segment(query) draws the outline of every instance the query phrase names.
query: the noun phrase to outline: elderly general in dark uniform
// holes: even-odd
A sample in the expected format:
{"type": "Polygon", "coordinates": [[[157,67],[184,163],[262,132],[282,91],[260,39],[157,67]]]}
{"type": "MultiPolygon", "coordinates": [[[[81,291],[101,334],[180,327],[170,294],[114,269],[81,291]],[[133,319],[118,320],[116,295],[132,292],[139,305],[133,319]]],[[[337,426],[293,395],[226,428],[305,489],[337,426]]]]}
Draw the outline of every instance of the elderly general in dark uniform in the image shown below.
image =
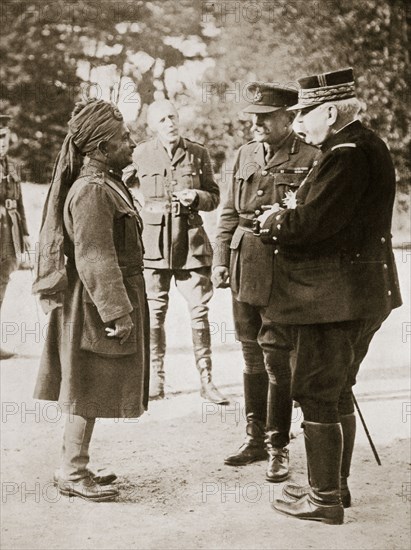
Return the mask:
{"type": "MultiPolygon", "coordinates": [[[[12,118],[8,115],[0,115],[0,312],[11,273],[17,269],[21,261],[23,252],[30,247],[26,220],[19,175],[15,165],[8,155],[10,139],[10,132],[9,123],[12,118]]],[[[4,360],[13,357],[13,353],[0,349],[0,359],[4,360]]]]}
{"type": "Polygon", "coordinates": [[[121,418],[137,418],[146,410],[148,401],[149,353],[149,335],[148,312],[143,274],[143,246],[141,236],[142,225],[129,191],[122,182],[122,169],[131,163],[134,143],[118,109],[110,103],[100,100],[92,100],[78,104],[69,123],[69,131],[57,160],[43,216],[36,278],[33,290],[40,294],[44,308],[52,310],[35,391],[35,398],[56,401],[68,415],[65,428],[61,467],[55,478],[61,493],[78,496],[93,501],[111,500],[119,493],[114,486],[105,487],[116,475],[97,476],[88,469],[90,441],[96,417],[121,418]]]}
{"type": "Polygon", "coordinates": [[[241,343],[245,366],[244,373],[244,386],[246,417],[246,441],[239,450],[225,459],[226,464],[235,466],[266,459],[268,450],[269,459],[267,471],[267,479],[274,482],[283,481],[288,475],[288,448],[292,407],[289,378],[274,377],[270,364],[274,361],[288,371],[290,356],[288,350],[278,351],[271,357],[266,356],[266,367],[257,338],[261,325],[261,310],[268,302],[273,281],[273,249],[264,245],[252,231],[253,219],[263,206],[275,203],[293,202],[297,190],[311,168],[318,151],[300,140],[293,132],[291,126],[294,116],[286,111],[287,107],[295,103],[298,96],[296,91],[271,84],[256,83],[249,84],[247,92],[253,102],[243,111],[253,115],[254,139],[239,149],[235,163],[232,182],[229,186],[218,226],[214,259],[213,276],[216,286],[223,286],[229,278],[233,296],[233,310],[236,333],[241,343]]]}
{"type": "Polygon", "coordinates": [[[391,310],[401,305],[401,301],[390,233],[395,190],[395,173],[390,154],[384,142],[358,120],[359,103],[355,97],[354,78],[352,68],[300,79],[299,102],[291,109],[297,113],[293,129],[307,142],[320,148],[322,153],[318,163],[298,191],[296,208],[282,210],[279,206],[260,217],[264,239],[275,246],[274,281],[259,340],[265,352],[270,355],[277,349],[295,349],[296,358],[292,381],[292,395],[301,405],[304,416],[304,426],[309,487],[288,486],[284,492],[296,502],[276,501],[273,505],[276,510],[294,517],[336,524],[343,523],[344,507],[350,506],[351,498],[347,485],[355,436],[355,416],[352,390],[360,364],[367,352],[371,339],[391,310]]]}
{"type": "Polygon", "coordinates": [[[196,363],[201,378],[201,396],[211,402],[226,404],[227,400],[213,384],[210,333],[208,317],[208,303],[213,293],[211,279],[212,249],[199,211],[212,211],[219,205],[219,189],[215,181],[208,151],[201,145],[180,136],[177,111],[169,100],[160,100],[153,103],[148,107],[147,122],[156,137],[138,144],[133,156],[139,190],[144,198],[145,205],[141,213],[144,221],[144,260],[151,325],[150,339],[151,343],[151,373],[150,398],[164,398],[164,358],[166,349],[165,320],[169,302],[169,292],[172,279],[187,302],[191,316],[192,338],[196,363]]]}

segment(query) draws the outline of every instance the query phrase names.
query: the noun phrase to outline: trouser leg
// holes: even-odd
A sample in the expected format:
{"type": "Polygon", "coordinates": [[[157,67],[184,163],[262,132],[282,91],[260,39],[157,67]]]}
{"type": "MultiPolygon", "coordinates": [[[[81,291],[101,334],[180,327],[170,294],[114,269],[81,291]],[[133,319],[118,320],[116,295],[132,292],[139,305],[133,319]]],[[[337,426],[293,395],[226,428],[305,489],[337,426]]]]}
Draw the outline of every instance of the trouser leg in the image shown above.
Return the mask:
{"type": "Polygon", "coordinates": [[[186,300],[189,310],[191,319],[193,350],[197,369],[200,375],[201,389],[201,396],[208,401],[219,404],[225,405],[229,403],[228,399],[219,392],[212,380],[212,358],[210,329],[208,317],[208,303],[213,294],[213,289],[211,281],[211,270],[208,266],[193,270],[175,270],[175,274],[176,286],[186,300]]]}

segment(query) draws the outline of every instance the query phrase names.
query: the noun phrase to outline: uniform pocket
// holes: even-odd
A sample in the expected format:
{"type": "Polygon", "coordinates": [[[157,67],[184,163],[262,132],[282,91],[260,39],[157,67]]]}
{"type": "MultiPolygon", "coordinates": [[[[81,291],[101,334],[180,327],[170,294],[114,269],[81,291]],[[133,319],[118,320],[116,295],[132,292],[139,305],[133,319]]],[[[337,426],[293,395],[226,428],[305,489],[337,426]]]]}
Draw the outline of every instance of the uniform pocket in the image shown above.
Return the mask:
{"type": "Polygon", "coordinates": [[[164,176],[157,172],[152,172],[148,173],[144,172],[138,173],[140,184],[140,188],[145,198],[163,198],[165,195],[165,185],[164,176]]]}
{"type": "Polygon", "coordinates": [[[151,260],[159,260],[164,258],[164,238],[165,216],[163,213],[142,211],[142,217],[144,225],[143,239],[145,251],[144,259],[151,260]]]}
{"type": "Polygon", "coordinates": [[[181,188],[199,189],[201,188],[200,177],[199,169],[193,164],[190,164],[181,166],[180,171],[181,180],[180,184],[181,188]]]}
{"type": "MultiPolygon", "coordinates": [[[[97,309],[85,288],[83,288],[82,298],[83,312],[83,328],[80,343],[80,349],[86,351],[101,355],[116,357],[131,355],[137,352],[136,327],[134,326],[128,339],[122,345],[119,338],[109,338],[105,332],[105,328],[114,326],[114,322],[106,323],[102,321],[97,309]]],[[[137,316],[133,315],[133,322],[137,316]]]]}

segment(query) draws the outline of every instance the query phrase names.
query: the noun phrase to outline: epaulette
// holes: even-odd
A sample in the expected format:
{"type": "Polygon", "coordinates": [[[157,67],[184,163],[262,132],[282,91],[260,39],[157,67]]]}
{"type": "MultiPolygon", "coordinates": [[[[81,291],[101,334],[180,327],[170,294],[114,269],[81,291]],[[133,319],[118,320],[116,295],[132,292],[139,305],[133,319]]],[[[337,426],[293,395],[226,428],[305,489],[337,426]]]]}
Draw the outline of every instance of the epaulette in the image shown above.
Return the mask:
{"type": "Polygon", "coordinates": [[[103,171],[95,171],[97,172],[87,174],[83,177],[89,178],[88,179],[87,183],[90,184],[102,185],[105,181],[105,175],[103,171]]]}
{"type": "Polygon", "coordinates": [[[354,143],[341,143],[343,144],[338,144],[332,147],[331,150],[332,151],[334,151],[336,149],[346,147],[355,148],[358,146],[354,143]]]}
{"type": "Polygon", "coordinates": [[[185,140],[196,145],[198,145],[202,147],[205,147],[205,144],[203,143],[198,142],[193,140],[189,138],[184,137],[185,140]]]}

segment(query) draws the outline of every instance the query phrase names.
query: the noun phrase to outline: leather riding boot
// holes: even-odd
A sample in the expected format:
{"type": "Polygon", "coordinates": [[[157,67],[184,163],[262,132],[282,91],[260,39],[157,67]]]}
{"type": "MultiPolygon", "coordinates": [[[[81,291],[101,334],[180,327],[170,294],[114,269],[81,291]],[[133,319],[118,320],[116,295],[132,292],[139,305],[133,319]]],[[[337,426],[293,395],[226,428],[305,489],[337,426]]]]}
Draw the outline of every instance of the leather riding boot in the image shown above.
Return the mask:
{"type": "Polygon", "coordinates": [[[200,374],[201,389],[200,393],[202,398],[209,402],[210,402],[222,405],[229,405],[229,400],[221,394],[212,381],[211,339],[208,325],[207,327],[200,329],[192,329],[192,338],[196,363],[197,368],[200,374]]]}
{"type": "Polygon", "coordinates": [[[342,431],[340,423],[318,423],[303,421],[306,451],[310,474],[310,492],[295,502],[288,502],[281,500],[275,500],[272,506],[276,511],[295,518],[322,522],[329,524],[343,524],[344,510],[340,496],[340,478],[342,451],[342,431]]]}
{"type": "Polygon", "coordinates": [[[341,467],[341,477],[340,481],[341,485],[341,499],[344,507],[347,508],[351,506],[351,495],[348,487],[347,480],[350,474],[351,463],[354,446],[356,431],[356,418],[355,413],[344,415],[340,415],[340,421],[342,426],[343,436],[343,449],[341,467]]]}
{"type": "Polygon", "coordinates": [[[267,454],[264,443],[267,406],[268,380],[266,371],[255,374],[250,374],[244,373],[244,390],[246,419],[247,423],[246,428],[246,438],[243,444],[236,452],[229,456],[224,460],[225,464],[233,466],[239,466],[262,460],[266,460],[267,454]]]}
{"type": "Polygon", "coordinates": [[[277,384],[269,383],[267,410],[266,435],[265,441],[267,450],[269,456],[266,474],[266,479],[271,482],[281,482],[288,478],[289,474],[289,452],[287,446],[290,440],[290,435],[292,407],[292,399],[290,395],[290,384],[279,386],[277,384]]]}
{"type": "Polygon", "coordinates": [[[150,399],[164,399],[164,382],[165,378],[164,367],[164,359],[166,348],[166,338],[164,326],[159,327],[150,328],[150,378],[149,395],[150,399]]]}
{"type": "MultiPolygon", "coordinates": [[[[351,496],[347,482],[350,472],[351,462],[355,439],[356,429],[356,418],[354,413],[346,415],[341,415],[340,419],[343,433],[343,448],[341,466],[340,489],[341,487],[341,500],[344,508],[349,508],[351,505],[351,496]]],[[[308,494],[310,489],[310,484],[304,486],[290,483],[284,489],[283,494],[292,499],[297,500],[308,494]]]]}

